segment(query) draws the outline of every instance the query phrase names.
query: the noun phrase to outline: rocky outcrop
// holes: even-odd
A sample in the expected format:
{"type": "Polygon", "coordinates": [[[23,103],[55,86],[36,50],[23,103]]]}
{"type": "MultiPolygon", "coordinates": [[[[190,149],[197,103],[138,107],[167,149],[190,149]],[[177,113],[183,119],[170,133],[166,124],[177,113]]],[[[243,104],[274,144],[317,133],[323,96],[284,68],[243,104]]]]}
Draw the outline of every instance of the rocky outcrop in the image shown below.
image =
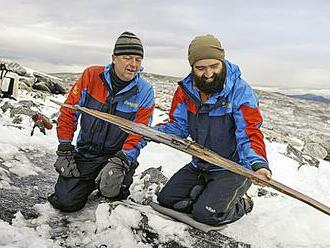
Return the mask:
{"type": "Polygon", "coordinates": [[[11,61],[3,59],[0,58],[0,64],[5,64],[7,69],[13,72],[18,74],[20,76],[29,76],[29,74],[26,69],[16,62],[11,61]]]}
{"type": "MultiPolygon", "coordinates": [[[[317,158],[321,158],[325,160],[330,161],[330,133],[328,132],[324,132],[323,134],[319,133],[313,133],[303,138],[306,147],[307,144],[316,144],[315,146],[319,147],[314,149],[316,150],[319,148],[318,155],[316,156],[320,156],[317,158]]],[[[328,122],[328,125],[330,125],[330,122],[328,122]]],[[[305,148],[309,150],[311,149],[307,148],[305,148]]]]}
{"type": "Polygon", "coordinates": [[[36,79],[32,77],[20,77],[19,80],[19,89],[28,90],[26,91],[31,91],[33,86],[36,81],[36,79]]]}
{"type": "Polygon", "coordinates": [[[36,82],[33,84],[33,88],[39,90],[44,91],[55,94],[65,94],[66,92],[66,90],[64,86],[61,82],[62,80],[58,78],[53,77],[42,73],[37,72],[33,72],[33,76],[36,78],[36,82]]]}
{"type": "Polygon", "coordinates": [[[306,165],[313,166],[318,168],[320,161],[315,158],[305,153],[304,153],[291,145],[292,144],[288,144],[287,149],[285,155],[293,159],[299,163],[299,165],[298,169],[302,168],[300,167],[306,165]]]}
{"type": "Polygon", "coordinates": [[[291,145],[298,146],[297,142],[302,144],[301,146],[308,143],[316,143],[321,146],[327,151],[327,156],[323,159],[330,160],[330,104],[319,102],[305,100],[301,100],[289,97],[282,94],[262,91],[257,91],[260,101],[260,107],[264,120],[263,126],[265,129],[274,131],[283,137],[275,135],[275,139],[280,139],[284,140],[289,138],[291,145]]]}
{"type": "Polygon", "coordinates": [[[15,62],[7,60],[0,59],[0,64],[4,66],[3,70],[9,71],[18,75],[19,85],[19,89],[30,90],[37,90],[46,92],[54,94],[65,94],[67,90],[61,79],[50,75],[39,72],[33,71],[34,72],[29,72],[22,66],[15,62]]]}
{"type": "Polygon", "coordinates": [[[326,149],[321,145],[317,143],[305,143],[304,148],[303,146],[302,152],[303,152],[313,157],[321,159],[325,159],[328,155],[328,153],[326,149]]]}

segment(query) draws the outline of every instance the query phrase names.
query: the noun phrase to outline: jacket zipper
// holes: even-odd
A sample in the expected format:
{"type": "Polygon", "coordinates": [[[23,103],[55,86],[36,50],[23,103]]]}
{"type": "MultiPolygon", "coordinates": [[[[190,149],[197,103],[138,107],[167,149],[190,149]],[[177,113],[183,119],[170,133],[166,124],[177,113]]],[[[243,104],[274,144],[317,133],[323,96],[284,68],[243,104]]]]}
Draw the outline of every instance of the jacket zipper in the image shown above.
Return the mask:
{"type": "MultiPolygon", "coordinates": [[[[106,127],[107,127],[103,142],[101,148],[102,151],[105,145],[106,139],[106,137],[107,137],[112,125],[113,124],[106,123],[106,127]]],[[[112,97],[110,101],[109,112],[110,114],[114,114],[112,113],[113,111],[114,97],[112,97]]]]}

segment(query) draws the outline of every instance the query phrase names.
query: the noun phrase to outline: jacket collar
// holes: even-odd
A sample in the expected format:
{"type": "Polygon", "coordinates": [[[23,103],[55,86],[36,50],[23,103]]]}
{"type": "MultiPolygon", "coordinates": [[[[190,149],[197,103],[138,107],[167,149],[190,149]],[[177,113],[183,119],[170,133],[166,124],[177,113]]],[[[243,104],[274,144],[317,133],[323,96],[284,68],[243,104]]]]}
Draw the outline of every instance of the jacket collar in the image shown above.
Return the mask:
{"type": "MultiPolygon", "coordinates": [[[[112,89],[111,77],[110,74],[111,67],[114,66],[111,64],[107,64],[109,65],[106,65],[102,76],[108,88],[112,89]]],[[[135,77],[130,84],[129,84],[124,88],[116,94],[116,95],[124,93],[129,91],[138,84],[138,82],[140,78],[140,73],[141,72],[143,71],[143,67],[141,67],[140,71],[136,76],[135,77]]]]}

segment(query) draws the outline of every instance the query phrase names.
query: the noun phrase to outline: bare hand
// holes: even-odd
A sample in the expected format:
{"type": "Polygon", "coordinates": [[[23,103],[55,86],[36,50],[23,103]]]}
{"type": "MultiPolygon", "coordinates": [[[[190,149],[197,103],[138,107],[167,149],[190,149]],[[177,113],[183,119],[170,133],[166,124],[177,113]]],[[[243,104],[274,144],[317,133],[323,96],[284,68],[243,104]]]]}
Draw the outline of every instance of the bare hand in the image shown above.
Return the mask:
{"type": "MultiPolygon", "coordinates": [[[[256,173],[264,177],[265,177],[266,180],[270,180],[272,177],[272,175],[270,171],[264,168],[262,168],[258,170],[257,169],[256,173]]],[[[251,179],[252,183],[259,186],[267,186],[266,184],[261,181],[257,179],[251,179]]]]}

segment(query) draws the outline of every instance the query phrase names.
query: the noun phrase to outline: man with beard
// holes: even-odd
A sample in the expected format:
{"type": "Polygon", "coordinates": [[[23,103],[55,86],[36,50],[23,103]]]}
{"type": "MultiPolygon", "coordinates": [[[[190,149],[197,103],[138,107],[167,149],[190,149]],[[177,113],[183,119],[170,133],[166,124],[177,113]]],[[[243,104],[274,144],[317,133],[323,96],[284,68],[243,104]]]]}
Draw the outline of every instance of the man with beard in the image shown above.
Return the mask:
{"type": "MultiPolygon", "coordinates": [[[[192,140],[224,157],[233,161],[269,179],[271,178],[271,172],[268,165],[265,146],[260,128],[262,119],[258,106],[257,96],[250,86],[242,79],[238,66],[226,60],[224,51],[219,40],[211,35],[202,35],[192,40],[188,50],[188,59],[193,71],[180,82],[174,95],[169,115],[169,122],[157,125],[155,129],[162,132],[179,136],[183,138],[190,136],[192,140]]],[[[211,164],[194,156],[191,162],[174,174],[158,195],[158,201],[160,205],[183,212],[191,213],[194,219],[205,224],[216,226],[236,221],[252,210],[253,200],[245,194],[251,185],[251,181],[247,178],[211,164]]],[[[260,184],[256,180],[254,184],[260,184]]]]}
{"type": "MultiPolygon", "coordinates": [[[[147,144],[140,135],[128,134],[116,126],[82,112],[80,120],[80,128],[76,146],[72,145],[74,133],[77,129],[79,112],[62,107],[60,115],[58,119],[57,134],[59,142],[57,153],[58,156],[54,166],[59,175],[55,188],[55,193],[48,198],[49,202],[56,208],[62,211],[69,212],[77,211],[84,207],[89,195],[97,188],[103,196],[113,199],[126,199],[130,193],[129,188],[132,182],[135,170],[138,165],[137,159],[141,149],[147,144]]],[[[112,57],[112,63],[105,66],[94,66],[88,67],[70,91],[65,103],[72,105],[78,105],[118,116],[145,125],[150,125],[154,106],[154,98],[152,86],[145,80],[141,78],[140,73],[144,52],[141,40],[134,34],[130,32],[124,32],[118,38],[115,44],[112,57]]]]}

